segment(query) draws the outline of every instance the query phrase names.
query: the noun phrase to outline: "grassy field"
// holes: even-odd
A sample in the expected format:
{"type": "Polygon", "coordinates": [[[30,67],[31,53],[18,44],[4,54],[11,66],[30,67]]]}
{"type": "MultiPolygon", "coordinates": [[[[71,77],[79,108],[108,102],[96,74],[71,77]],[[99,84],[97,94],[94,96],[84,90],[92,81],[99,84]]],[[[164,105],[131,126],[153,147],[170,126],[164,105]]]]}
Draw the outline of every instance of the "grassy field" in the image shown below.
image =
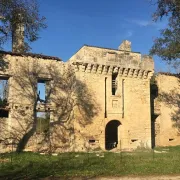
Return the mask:
{"type": "Polygon", "coordinates": [[[86,176],[114,176],[137,175],[175,175],[180,174],[180,146],[175,147],[158,148],[154,151],[141,151],[114,153],[102,153],[62,153],[57,156],[47,155],[41,155],[37,153],[31,153],[29,152],[17,154],[17,153],[0,154],[0,179],[8,179],[12,180],[27,179],[37,179],[49,176],[86,176]],[[167,151],[163,154],[162,151],[167,151]]]}

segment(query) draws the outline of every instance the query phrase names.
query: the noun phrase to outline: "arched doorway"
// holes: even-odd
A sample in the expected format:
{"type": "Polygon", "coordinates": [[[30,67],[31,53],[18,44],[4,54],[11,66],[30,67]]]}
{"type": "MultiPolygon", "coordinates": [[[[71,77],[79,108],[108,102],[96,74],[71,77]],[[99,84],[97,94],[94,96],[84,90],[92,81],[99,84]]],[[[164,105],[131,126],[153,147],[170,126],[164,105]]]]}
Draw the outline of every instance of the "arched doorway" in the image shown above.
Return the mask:
{"type": "Polygon", "coordinates": [[[117,147],[118,141],[118,127],[121,123],[117,120],[113,120],[109,122],[108,122],[105,129],[105,148],[106,150],[110,150],[117,147]]]}

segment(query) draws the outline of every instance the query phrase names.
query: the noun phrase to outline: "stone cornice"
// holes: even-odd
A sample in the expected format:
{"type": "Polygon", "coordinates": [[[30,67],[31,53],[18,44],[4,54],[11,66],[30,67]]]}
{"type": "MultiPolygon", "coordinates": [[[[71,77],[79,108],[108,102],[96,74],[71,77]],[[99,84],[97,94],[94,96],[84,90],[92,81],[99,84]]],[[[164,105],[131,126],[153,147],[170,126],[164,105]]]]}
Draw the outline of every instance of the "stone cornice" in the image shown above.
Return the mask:
{"type": "Polygon", "coordinates": [[[145,70],[138,68],[140,69],[130,68],[125,68],[120,66],[96,64],[89,63],[77,62],[73,62],[72,65],[73,63],[76,72],[80,71],[81,72],[97,74],[108,75],[106,74],[118,73],[119,76],[133,78],[150,79],[152,76],[154,72],[151,70],[145,70]]]}

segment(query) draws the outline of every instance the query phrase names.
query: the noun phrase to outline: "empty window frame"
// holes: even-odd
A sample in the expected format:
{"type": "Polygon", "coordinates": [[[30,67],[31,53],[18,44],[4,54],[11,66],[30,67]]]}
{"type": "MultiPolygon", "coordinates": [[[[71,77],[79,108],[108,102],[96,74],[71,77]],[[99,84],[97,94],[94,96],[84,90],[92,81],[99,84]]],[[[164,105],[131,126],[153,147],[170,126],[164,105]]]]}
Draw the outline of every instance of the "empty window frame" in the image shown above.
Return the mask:
{"type": "Polygon", "coordinates": [[[3,109],[0,108],[0,118],[8,118],[9,116],[9,110],[3,109]]]}
{"type": "Polygon", "coordinates": [[[8,118],[9,116],[9,111],[6,107],[8,106],[8,102],[9,86],[8,77],[0,77],[0,118],[8,118]]]}
{"type": "Polygon", "coordinates": [[[36,133],[45,133],[49,132],[50,115],[50,113],[48,112],[36,112],[37,121],[36,128],[36,133]]]}
{"type": "Polygon", "coordinates": [[[4,107],[7,106],[8,101],[9,87],[8,78],[6,77],[0,77],[0,107],[4,107]]]}
{"type": "Polygon", "coordinates": [[[43,80],[39,79],[37,85],[37,101],[41,103],[46,103],[48,101],[49,97],[49,93],[50,81],[48,80],[43,80]]]}
{"type": "Polygon", "coordinates": [[[113,73],[112,76],[112,95],[116,95],[117,87],[117,76],[118,74],[117,73],[113,73]]]}

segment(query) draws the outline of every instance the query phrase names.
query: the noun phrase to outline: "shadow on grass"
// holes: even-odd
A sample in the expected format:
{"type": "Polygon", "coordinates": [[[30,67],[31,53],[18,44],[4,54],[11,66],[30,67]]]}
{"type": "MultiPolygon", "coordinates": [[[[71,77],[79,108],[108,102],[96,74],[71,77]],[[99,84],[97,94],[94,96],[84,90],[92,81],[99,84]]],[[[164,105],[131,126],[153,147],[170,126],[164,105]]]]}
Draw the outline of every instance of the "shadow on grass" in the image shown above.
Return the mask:
{"type": "Polygon", "coordinates": [[[172,147],[174,148],[167,147],[167,152],[158,154],[153,151],[145,152],[130,152],[108,153],[104,152],[84,153],[63,153],[56,156],[46,155],[41,155],[37,153],[20,153],[4,154],[1,159],[11,159],[12,161],[0,163],[0,179],[6,180],[35,179],[42,179],[46,180],[53,179],[71,179],[76,177],[80,179],[89,179],[100,176],[119,176],[136,175],[140,176],[145,175],[158,175],[179,174],[180,170],[180,151],[178,151],[179,147],[172,147]]]}
{"type": "Polygon", "coordinates": [[[99,162],[93,161],[89,162],[90,155],[84,154],[85,153],[80,153],[77,155],[76,153],[72,153],[62,154],[58,156],[55,157],[50,155],[41,155],[34,153],[18,153],[20,154],[14,153],[8,154],[1,154],[1,158],[0,159],[9,159],[9,161],[7,162],[0,163],[0,179],[5,180],[19,180],[24,179],[28,180],[41,179],[43,178],[48,179],[56,179],[56,177],[62,177],[66,179],[74,176],[85,177],[85,179],[92,178],[96,176],[94,170],[93,170],[97,163],[99,164],[99,162]],[[86,171],[86,168],[90,170],[86,171]]]}

